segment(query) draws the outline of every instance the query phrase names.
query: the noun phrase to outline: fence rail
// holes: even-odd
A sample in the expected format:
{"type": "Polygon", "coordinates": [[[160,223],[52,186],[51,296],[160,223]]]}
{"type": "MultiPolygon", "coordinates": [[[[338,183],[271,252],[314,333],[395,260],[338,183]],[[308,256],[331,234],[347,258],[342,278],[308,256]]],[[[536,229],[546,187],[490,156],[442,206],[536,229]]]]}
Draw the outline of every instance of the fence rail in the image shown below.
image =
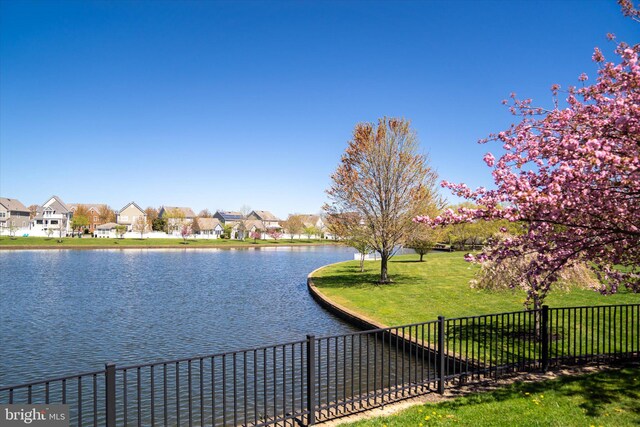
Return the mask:
{"type": "Polygon", "coordinates": [[[435,321],[326,337],[307,336],[305,340],[245,350],[121,367],[109,364],[102,370],[0,388],[0,403],[63,403],[69,405],[72,425],[83,426],[203,425],[222,426],[310,425],[429,392],[443,393],[446,388],[472,381],[497,377],[512,372],[538,370],[560,365],[640,358],[640,304],[553,308],[447,319],[440,317],[435,321]]]}

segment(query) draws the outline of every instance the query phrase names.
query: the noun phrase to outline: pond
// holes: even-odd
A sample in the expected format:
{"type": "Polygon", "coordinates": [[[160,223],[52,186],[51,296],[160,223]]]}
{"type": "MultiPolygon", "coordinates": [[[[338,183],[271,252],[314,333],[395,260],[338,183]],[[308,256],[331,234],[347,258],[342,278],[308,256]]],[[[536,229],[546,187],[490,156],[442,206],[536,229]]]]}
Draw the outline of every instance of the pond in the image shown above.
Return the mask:
{"type": "Polygon", "coordinates": [[[302,339],[308,334],[322,335],[346,333],[356,330],[320,308],[306,291],[306,275],[322,265],[353,258],[353,250],[346,247],[315,247],[185,250],[168,249],[0,251],[0,385],[7,385],[103,368],[104,363],[129,364],[214,353],[302,339]]]}

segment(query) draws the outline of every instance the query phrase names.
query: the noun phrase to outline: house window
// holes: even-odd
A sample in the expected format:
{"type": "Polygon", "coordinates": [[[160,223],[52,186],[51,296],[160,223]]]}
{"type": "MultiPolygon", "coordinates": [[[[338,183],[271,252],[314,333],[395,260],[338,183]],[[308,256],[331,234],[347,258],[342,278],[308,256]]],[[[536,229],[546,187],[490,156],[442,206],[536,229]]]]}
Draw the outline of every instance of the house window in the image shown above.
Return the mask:
{"type": "Polygon", "coordinates": [[[6,216],[6,212],[0,212],[0,218],[5,218],[6,216]]]}
{"type": "Polygon", "coordinates": [[[128,220],[128,216],[127,215],[124,215],[120,216],[120,219],[124,221],[127,221],[128,220]]]}
{"type": "Polygon", "coordinates": [[[93,219],[94,222],[97,222],[98,221],[98,217],[96,216],[94,216],[93,219]]]}
{"type": "Polygon", "coordinates": [[[51,220],[50,223],[52,225],[57,225],[58,223],[58,221],[56,220],[51,220]]]}
{"type": "Polygon", "coordinates": [[[36,220],[36,224],[43,224],[43,220],[36,220]]]}

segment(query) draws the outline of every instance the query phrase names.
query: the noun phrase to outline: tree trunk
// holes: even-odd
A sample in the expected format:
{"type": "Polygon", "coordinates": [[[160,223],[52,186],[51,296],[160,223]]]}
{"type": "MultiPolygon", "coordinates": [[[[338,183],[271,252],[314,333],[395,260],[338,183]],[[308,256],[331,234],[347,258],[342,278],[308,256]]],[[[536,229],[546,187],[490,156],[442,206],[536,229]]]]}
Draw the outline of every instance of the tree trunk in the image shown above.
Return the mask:
{"type": "Polygon", "coordinates": [[[360,252],[360,272],[363,273],[364,271],[364,267],[365,253],[360,252]]]}
{"type": "Polygon", "coordinates": [[[420,252],[420,262],[424,262],[423,261],[424,252],[420,252]]]}
{"type": "Polygon", "coordinates": [[[381,254],[381,269],[380,284],[385,284],[390,283],[389,277],[388,274],[388,265],[389,253],[386,251],[382,251],[381,254]]]}

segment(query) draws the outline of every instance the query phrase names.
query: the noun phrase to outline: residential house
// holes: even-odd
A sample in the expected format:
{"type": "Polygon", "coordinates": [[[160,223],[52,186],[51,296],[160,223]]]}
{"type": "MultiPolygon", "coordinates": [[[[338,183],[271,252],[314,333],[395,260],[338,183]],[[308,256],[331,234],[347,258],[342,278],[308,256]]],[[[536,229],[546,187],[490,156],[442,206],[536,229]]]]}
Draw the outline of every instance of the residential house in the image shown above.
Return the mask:
{"type": "Polygon", "coordinates": [[[100,210],[101,204],[74,203],[66,204],[75,216],[77,211],[80,206],[84,206],[87,211],[88,224],[86,228],[89,231],[92,235],[96,228],[100,223],[99,216],[100,218],[100,210]]]}
{"type": "Polygon", "coordinates": [[[116,223],[119,225],[127,225],[127,231],[138,231],[136,226],[144,221],[145,227],[149,227],[146,223],[146,214],[144,210],[134,202],[132,201],[119,210],[116,215],[116,223]]]}
{"type": "Polygon", "coordinates": [[[28,228],[30,221],[30,211],[19,201],[20,200],[0,197],[0,232],[8,228],[28,228]]]}
{"type": "Polygon", "coordinates": [[[247,233],[244,229],[244,223],[246,219],[241,212],[233,211],[216,211],[213,217],[219,220],[222,225],[231,227],[231,232],[230,239],[243,239],[247,233]]]}
{"type": "Polygon", "coordinates": [[[321,216],[316,214],[301,214],[300,216],[302,220],[304,228],[314,227],[322,234],[327,230],[321,216]]]}
{"type": "Polygon", "coordinates": [[[224,230],[223,226],[217,218],[196,218],[197,220],[199,230],[196,232],[196,236],[205,238],[216,239],[221,237],[224,230]]]}
{"type": "Polygon", "coordinates": [[[264,229],[264,224],[259,220],[254,219],[244,220],[244,224],[246,237],[250,237],[252,233],[257,231],[261,232],[261,237],[259,238],[265,238],[264,234],[267,230],[264,229]]]}
{"type": "Polygon", "coordinates": [[[112,222],[96,226],[93,235],[98,238],[113,238],[117,237],[116,228],[118,224],[112,222]]]}
{"type": "Polygon", "coordinates": [[[65,237],[71,230],[71,219],[73,214],[69,207],[56,195],[52,196],[44,203],[37,210],[36,216],[31,221],[31,230],[36,233],[47,233],[52,232],[65,237]]]}
{"type": "Polygon", "coordinates": [[[279,223],[280,219],[279,219],[269,211],[253,210],[247,217],[248,220],[255,220],[260,221],[262,225],[261,229],[264,231],[271,229],[280,229],[281,227],[279,223]]]}
{"type": "Polygon", "coordinates": [[[219,220],[222,224],[226,225],[229,222],[237,222],[243,220],[244,216],[240,212],[234,211],[216,211],[213,217],[219,220]]]}
{"type": "Polygon", "coordinates": [[[181,227],[184,225],[190,225],[196,217],[196,215],[192,209],[187,207],[180,207],[162,206],[158,214],[159,218],[166,219],[167,223],[168,232],[179,232],[181,227]]]}

